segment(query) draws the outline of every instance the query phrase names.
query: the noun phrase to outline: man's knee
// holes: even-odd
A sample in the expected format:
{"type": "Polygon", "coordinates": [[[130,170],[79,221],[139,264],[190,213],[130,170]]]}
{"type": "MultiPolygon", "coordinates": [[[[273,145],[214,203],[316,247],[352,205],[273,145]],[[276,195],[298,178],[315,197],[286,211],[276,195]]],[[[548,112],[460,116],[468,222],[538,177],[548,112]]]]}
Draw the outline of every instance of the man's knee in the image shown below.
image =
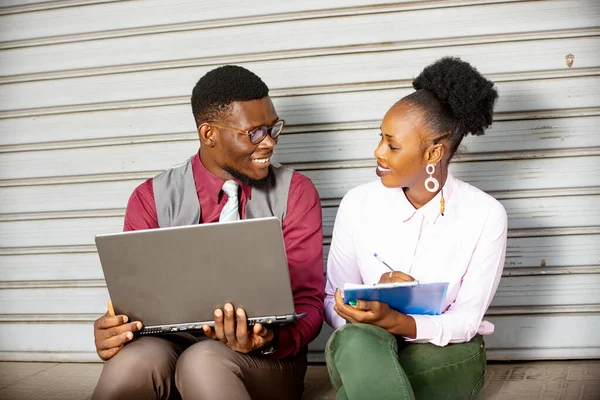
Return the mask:
{"type": "Polygon", "coordinates": [[[220,398],[235,398],[244,399],[248,397],[242,377],[242,372],[239,364],[235,361],[236,353],[219,341],[203,340],[186,349],[178,359],[175,374],[175,385],[183,398],[205,398],[209,397],[220,398]],[[217,390],[218,395],[214,395],[217,390]]]}
{"type": "Polygon", "coordinates": [[[204,376],[210,375],[209,371],[214,371],[226,369],[232,373],[239,374],[240,369],[238,365],[231,361],[227,355],[232,351],[219,341],[209,340],[203,340],[191,346],[182,353],[177,362],[176,369],[176,379],[178,383],[182,379],[192,379],[196,381],[204,376]]]}
{"type": "Polygon", "coordinates": [[[156,337],[141,337],[126,345],[112,358],[105,363],[97,386],[94,394],[93,399],[113,399],[126,398],[134,393],[154,392],[159,394],[164,391],[167,396],[170,389],[169,381],[173,375],[177,359],[177,354],[170,342],[156,337]]]}

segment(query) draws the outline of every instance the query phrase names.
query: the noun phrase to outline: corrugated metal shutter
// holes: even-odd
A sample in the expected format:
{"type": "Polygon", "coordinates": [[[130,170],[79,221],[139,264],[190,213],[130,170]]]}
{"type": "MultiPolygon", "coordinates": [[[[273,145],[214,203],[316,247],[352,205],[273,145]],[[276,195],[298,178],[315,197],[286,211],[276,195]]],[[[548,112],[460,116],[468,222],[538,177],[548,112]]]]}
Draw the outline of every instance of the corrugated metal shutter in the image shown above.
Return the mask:
{"type": "MultiPolygon", "coordinates": [[[[94,234],[120,230],[127,198],[135,186],[158,171],[187,157],[198,148],[188,100],[193,84],[204,72],[224,63],[244,65],[261,76],[271,88],[278,112],[290,124],[277,149],[277,159],[307,174],[317,186],[322,198],[327,246],[339,200],[352,187],[372,179],[379,122],[388,107],[410,91],[410,81],[427,64],[444,55],[460,55],[496,82],[501,95],[493,128],[483,137],[466,139],[465,150],[453,163],[454,174],[501,199],[509,214],[509,249],[503,280],[487,316],[497,325],[496,334],[487,339],[490,359],[600,357],[600,171],[600,4],[596,1],[445,1],[431,2],[344,0],[288,2],[280,1],[236,1],[148,0],[144,1],[78,0],[45,2],[18,0],[3,0],[0,13],[0,360],[95,360],[91,322],[105,310],[107,295],[93,241],[94,234]],[[575,55],[572,68],[566,66],[565,55],[575,55]]],[[[317,359],[328,330],[312,346],[317,359]]]]}

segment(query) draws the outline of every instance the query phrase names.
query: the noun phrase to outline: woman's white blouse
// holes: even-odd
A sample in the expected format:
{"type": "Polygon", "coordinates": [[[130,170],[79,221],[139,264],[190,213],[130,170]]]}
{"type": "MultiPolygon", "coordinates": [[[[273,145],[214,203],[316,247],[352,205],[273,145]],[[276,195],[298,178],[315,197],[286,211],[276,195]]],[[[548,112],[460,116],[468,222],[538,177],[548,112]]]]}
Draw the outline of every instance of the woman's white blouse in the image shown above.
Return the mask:
{"type": "Polygon", "coordinates": [[[373,256],[375,252],[393,268],[410,275],[420,282],[450,282],[441,316],[412,315],[416,322],[417,332],[416,339],[406,339],[415,342],[429,342],[441,346],[451,343],[467,342],[476,334],[491,334],[494,328],[492,324],[482,320],[498,286],[504,265],[507,237],[507,217],[503,205],[489,195],[449,174],[443,189],[446,206],[444,216],[440,214],[440,193],[417,211],[407,199],[402,189],[388,189],[378,180],[356,187],[348,192],[341,203],[336,217],[328,259],[325,310],[326,321],[335,329],[346,322],[333,310],[335,290],[349,283],[376,284],[382,273],[390,271],[373,256]]]}

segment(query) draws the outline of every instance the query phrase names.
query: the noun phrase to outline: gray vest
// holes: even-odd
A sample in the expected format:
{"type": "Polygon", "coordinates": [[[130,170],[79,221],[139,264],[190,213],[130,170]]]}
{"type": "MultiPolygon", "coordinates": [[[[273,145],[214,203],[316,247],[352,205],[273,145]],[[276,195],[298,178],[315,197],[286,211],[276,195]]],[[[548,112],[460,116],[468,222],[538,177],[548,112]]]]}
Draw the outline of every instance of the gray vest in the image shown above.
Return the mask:
{"type": "MultiPolygon", "coordinates": [[[[202,208],[198,199],[192,168],[192,160],[196,155],[181,164],[173,166],[153,178],[153,189],[159,227],[167,227],[199,224],[202,208]]],[[[293,170],[274,164],[270,165],[269,183],[261,189],[252,188],[252,193],[246,204],[246,219],[277,216],[282,222],[286,212],[288,196],[293,170]]]]}

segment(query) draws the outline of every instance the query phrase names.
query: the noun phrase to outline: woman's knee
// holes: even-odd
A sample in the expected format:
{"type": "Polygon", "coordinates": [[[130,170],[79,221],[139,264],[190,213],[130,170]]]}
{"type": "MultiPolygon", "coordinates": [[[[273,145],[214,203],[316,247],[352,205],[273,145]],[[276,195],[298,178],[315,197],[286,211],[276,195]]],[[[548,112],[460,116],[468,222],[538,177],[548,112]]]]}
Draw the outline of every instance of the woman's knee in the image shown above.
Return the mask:
{"type": "Polygon", "coordinates": [[[465,399],[474,398],[481,388],[485,373],[486,363],[485,348],[483,340],[480,336],[476,336],[470,342],[458,344],[452,344],[442,347],[429,344],[413,344],[400,353],[400,361],[412,384],[417,397],[430,398],[436,398],[445,393],[453,394],[450,398],[465,399]]]}
{"type": "Polygon", "coordinates": [[[334,352],[338,350],[343,346],[356,350],[357,346],[363,347],[380,346],[383,344],[396,345],[396,337],[384,329],[373,325],[365,324],[346,324],[334,332],[329,339],[326,348],[326,352],[334,352]]]}
{"type": "Polygon", "coordinates": [[[400,392],[410,393],[410,385],[398,361],[398,349],[396,336],[383,329],[372,325],[360,324],[347,324],[334,332],[328,342],[326,349],[326,360],[332,385],[338,394],[345,393],[350,397],[363,398],[368,398],[367,388],[361,386],[360,382],[373,382],[383,379],[386,383],[380,388],[384,398],[396,398],[400,392]]]}

